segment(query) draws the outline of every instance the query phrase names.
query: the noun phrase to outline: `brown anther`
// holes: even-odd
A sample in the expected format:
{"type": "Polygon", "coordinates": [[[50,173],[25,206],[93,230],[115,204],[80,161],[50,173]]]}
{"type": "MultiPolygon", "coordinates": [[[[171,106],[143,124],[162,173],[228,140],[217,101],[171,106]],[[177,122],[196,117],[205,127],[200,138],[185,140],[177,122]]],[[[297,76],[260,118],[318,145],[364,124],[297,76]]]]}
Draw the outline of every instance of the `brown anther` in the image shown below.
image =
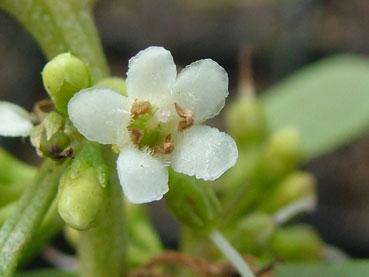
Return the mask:
{"type": "Polygon", "coordinates": [[[35,119],[35,121],[40,122],[44,119],[45,119],[48,114],[52,111],[56,111],[54,103],[51,100],[47,99],[37,101],[33,108],[33,112],[35,119]]]}
{"type": "Polygon", "coordinates": [[[192,111],[191,110],[180,107],[177,103],[174,103],[176,111],[179,117],[184,118],[178,124],[178,131],[180,131],[180,132],[190,127],[194,124],[194,115],[192,111]]]}
{"type": "Polygon", "coordinates": [[[139,101],[141,102],[135,101],[132,106],[131,111],[131,115],[132,119],[136,119],[141,115],[147,114],[151,114],[152,112],[152,105],[147,101],[139,101]]]}
{"type": "Polygon", "coordinates": [[[154,152],[165,154],[170,154],[174,149],[174,145],[171,141],[171,134],[168,134],[164,141],[160,146],[156,146],[154,149],[154,152]]]}
{"type": "Polygon", "coordinates": [[[58,159],[69,158],[74,159],[73,150],[74,149],[70,146],[66,147],[64,151],[60,152],[60,150],[58,146],[53,146],[50,152],[52,156],[56,159],[58,159]]]}
{"type": "Polygon", "coordinates": [[[140,143],[144,136],[144,131],[141,130],[137,128],[129,128],[131,138],[134,144],[138,146],[140,143]]]}

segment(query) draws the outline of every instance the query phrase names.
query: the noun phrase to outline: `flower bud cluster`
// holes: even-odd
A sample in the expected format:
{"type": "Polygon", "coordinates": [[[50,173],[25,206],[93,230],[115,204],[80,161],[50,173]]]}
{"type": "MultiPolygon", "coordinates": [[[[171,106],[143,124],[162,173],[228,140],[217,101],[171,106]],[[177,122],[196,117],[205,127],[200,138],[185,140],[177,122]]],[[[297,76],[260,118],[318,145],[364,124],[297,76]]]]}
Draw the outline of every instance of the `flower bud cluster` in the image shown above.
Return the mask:
{"type": "MultiPolygon", "coordinates": [[[[70,99],[80,90],[91,86],[91,78],[88,68],[81,60],[69,53],[63,53],[53,58],[43,69],[42,78],[44,86],[57,110],[46,114],[41,123],[31,130],[31,141],[41,156],[50,158],[57,161],[65,161],[66,157],[72,158],[67,160],[68,164],[60,182],[57,201],[57,206],[59,214],[69,227],[79,230],[85,230],[93,227],[98,218],[101,208],[106,200],[106,193],[105,188],[108,181],[108,169],[102,157],[100,146],[96,143],[87,141],[78,134],[67,118],[67,105],[70,99]]],[[[125,85],[123,80],[119,78],[109,78],[100,81],[99,86],[112,87],[121,92],[125,93],[125,85]]],[[[73,234],[70,230],[67,234],[73,234]]]]}
{"type": "Polygon", "coordinates": [[[229,238],[240,252],[255,255],[264,260],[272,260],[278,257],[291,261],[304,260],[312,260],[322,258],[323,243],[318,234],[311,228],[304,226],[294,226],[287,228],[281,226],[280,217],[286,221],[301,213],[312,209],[315,202],[315,178],[307,172],[298,171],[298,167],[303,159],[303,148],[298,131],[293,128],[285,128],[271,132],[268,128],[262,106],[257,98],[241,95],[228,108],[225,116],[228,131],[235,139],[240,151],[238,163],[219,181],[223,184],[229,184],[228,188],[220,188],[224,210],[222,217],[229,238]]]}

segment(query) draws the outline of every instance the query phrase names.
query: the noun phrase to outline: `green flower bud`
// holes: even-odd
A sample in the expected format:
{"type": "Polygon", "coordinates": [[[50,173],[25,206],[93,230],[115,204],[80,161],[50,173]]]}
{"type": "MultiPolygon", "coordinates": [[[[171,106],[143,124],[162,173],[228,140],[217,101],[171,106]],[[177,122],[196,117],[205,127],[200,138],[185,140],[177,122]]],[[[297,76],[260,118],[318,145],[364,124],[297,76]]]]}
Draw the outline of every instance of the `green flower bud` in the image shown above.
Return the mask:
{"type": "Polygon", "coordinates": [[[259,255],[266,251],[270,246],[271,241],[276,229],[276,226],[271,216],[263,213],[253,213],[242,219],[238,222],[232,231],[231,240],[236,248],[238,250],[242,253],[247,253],[255,255],[259,255]]]}
{"type": "Polygon", "coordinates": [[[200,180],[189,177],[183,174],[177,173],[170,169],[169,180],[169,191],[165,196],[167,204],[170,210],[180,222],[194,229],[206,229],[211,227],[217,221],[220,211],[220,204],[215,194],[208,184],[200,180]]]}
{"type": "Polygon", "coordinates": [[[126,84],[124,79],[119,77],[109,77],[104,79],[103,79],[96,83],[95,86],[96,87],[106,87],[114,89],[117,92],[124,96],[126,96],[126,84]]]}
{"type": "Polygon", "coordinates": [[[65,121],[63,117],[59,114],[55,112],[50,112],[47,116],[42,122],[41,124],[35,127],[31,131],[31,142],[33,146],[37,149],[39,155],[43,157],[48,157],[56,161],[68,157],[72,157],[73,152],[70,146],[70,140],[69,136],[64,131],[64,127],[65,121]]]}
{"type": "Polygon", "coordinates": [[[232,102],[227,110],[225,115],[226,125],[231,136],[235,139],[238,144],[242,144],[250,142],[256,142],[261,141],[267,136],[268,130],[265,115],[261,105],[258,99],[253,97],[246,97],[242,95],[232,102]]]}
{"type": "Polygon", "coordinates": [[[42,72],[42,77],[44,86],[50,96],[55,104],[56,108],[63,114],[67,115],[67,103],[74,94],[82,89],[90,86],[90,75],[87,67],[81,60],[69,53],[64,53],[54,57],[51,61],[47,63],[42,72]]]}
{"type": "Polygon", "coordinates": [[[300,225],[286,228],[282,228],[278,230],[273,238],[272,247],[277,256],[281,257],[287,261],[308,261],[321,259],[323,250],[324,243],[316,232],[312,227],[305,225],[300,225]]]}
{"type": "Polygon", "coordinates": [[[61,181],[58,194],[58,209],[59,213],[66,223],[75,229],[84,230],[90,228],[94,223],[105,200],[105,188],[108,178],[108,169],[102,157],[100,146],[95,142],[84,141],[78,147],[75,158],[70,164],[61,181]]]}
{"type": "Polygon", "coordinates": [[[58,197],[58,212],[65,222],[72,227],[79,230],[86,230],[92,226],[104,201],[104,191],[98,180],[97,175],[94,168],[90,167],[83,171],[78,176],[74,176],[71,174],[67,174],[61,182],[58,197]]]}
{"type": "Polygon", "coordinates": [[[220,180],[220,184],[219,189],[221,192],[230,193],[234,196],[233,194],[234,190],[232,189],[238,188],[245,185],[253,174],[260,158],[263,149],[262,144],[253,144],[239,147],[238,158],[237,162],[235,166],[228,170],[220,180]],[[227,186],[221,185],[223,184],[227,184],[227,186]]]}
{"type": "Polygon", "coordinates": [[[276,189],[271,196],[269,200],[263,202],[261,209],[267,212],[273,212],[278,210],[283,207],[304,197],[311,196],[315,194],[315,180],[312,174],[301,172],[294,172],[289,175],[278,185],[276,189]]]}
{"type": "Polygon", "coordinates": [[[267,143],[266,148],[261,160],[257,173],[259,178],[265,183],[269,183],[273,182],[278,181],[296,168],[302,157],[303,152],[299,134],[297,130],[293,128],[287,128],[278,131],[272,135],[267,143]]]}

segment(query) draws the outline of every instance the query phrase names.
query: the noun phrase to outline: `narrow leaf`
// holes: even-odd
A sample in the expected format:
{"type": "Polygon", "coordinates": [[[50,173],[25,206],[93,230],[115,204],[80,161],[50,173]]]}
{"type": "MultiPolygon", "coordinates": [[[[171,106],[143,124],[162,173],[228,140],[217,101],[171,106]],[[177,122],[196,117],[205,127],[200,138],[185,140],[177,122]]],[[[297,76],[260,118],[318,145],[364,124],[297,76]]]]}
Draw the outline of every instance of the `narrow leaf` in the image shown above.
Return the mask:
{"type": "Polygon", "coordinates": [[[15,210],[0,229],[0,276],[12,276],[21,256],[23,250],[27,244],[33,237],[37,231],[42,220],[49,208],[56,194],[58,184],[62,168],[51,161],[46,161],[35,180],[26,190],[20,199],[15,210]]]}

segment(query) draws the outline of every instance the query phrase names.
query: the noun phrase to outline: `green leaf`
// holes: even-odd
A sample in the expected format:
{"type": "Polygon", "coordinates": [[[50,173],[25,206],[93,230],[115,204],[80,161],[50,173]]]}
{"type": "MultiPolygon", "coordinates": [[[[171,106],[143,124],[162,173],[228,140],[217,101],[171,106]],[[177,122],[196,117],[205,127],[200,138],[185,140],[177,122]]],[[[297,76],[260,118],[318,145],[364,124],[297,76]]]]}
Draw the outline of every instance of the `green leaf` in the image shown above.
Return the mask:
{"type": "Polygon", "coordinates": [[[345,145],[364,134],[369,128],[369,59],[364,56],[346,54],[348,55],[339,55],[324,59],[306,67],[270,89],[262,98],[271,129],[275,130],[287,126],[296,126],[301,133],[306,160],[310,160],[345,145]]]}
{"type": "Polygon", "coordinates": [[[38,175],[30,186],[29,185],[18,202],[16,208],[0,229],[0,276],[12,276],[18,263],[25,246],[32,240],[44,216],[48,210],[51,203],[55,196],[61,172],[63,166],[59,165],[59,166],[48,160],[43,165],[38,175]]]}
{"type": "Polygon", "coordinates": [[[285,264],[277,266],[275,273],[275,277],[318,277],[322,276],[327,277],[350,277],[369,276],[369,261],[363,261],[353,261],[342,263],[325,263],[291,264],[285,264]]]}

